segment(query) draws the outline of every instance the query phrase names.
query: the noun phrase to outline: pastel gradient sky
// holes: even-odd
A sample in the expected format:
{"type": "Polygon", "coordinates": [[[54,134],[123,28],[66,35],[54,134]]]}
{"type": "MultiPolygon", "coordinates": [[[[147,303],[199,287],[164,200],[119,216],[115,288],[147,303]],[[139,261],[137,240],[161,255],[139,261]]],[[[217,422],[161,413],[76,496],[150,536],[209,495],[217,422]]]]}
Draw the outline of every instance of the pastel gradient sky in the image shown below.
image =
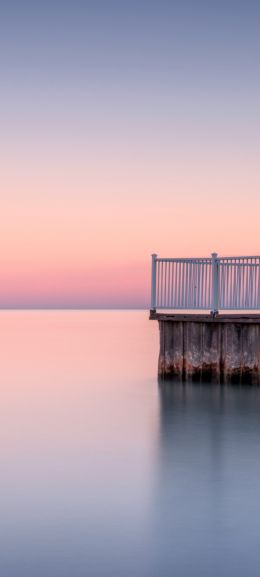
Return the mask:
{"type": "Polygon", "coordinates": [[[137,0],[49,1],[8,0],[0,6],[0,147],[1,159],[0,238],[0,307],[149,307],[150,279],[150,254],[155,251],[162,256],[208,256],[213,250],[223,254],[259,254],[260,175],[259,166],[260,138],[260,3],[252,1],[137,0]]]}

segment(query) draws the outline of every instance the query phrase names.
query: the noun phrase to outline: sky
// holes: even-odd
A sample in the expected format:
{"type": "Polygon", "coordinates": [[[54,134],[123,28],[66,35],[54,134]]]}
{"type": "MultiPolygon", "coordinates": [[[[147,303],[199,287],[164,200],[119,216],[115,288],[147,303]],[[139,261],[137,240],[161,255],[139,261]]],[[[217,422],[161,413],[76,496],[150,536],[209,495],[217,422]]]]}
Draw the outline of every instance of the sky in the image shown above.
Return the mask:
{"type": "Polygon", "coordinates": [[[259,238],[260,180],[259,163],[260,141],[260,3],[253,1],[151,0],[35,1],[0,1],[0,303],[0,308],[82,308],[149,307],[150,291],[150,255],[154,252],[163,257],[208,256],[214,251],[222,255],[260,254],[259,238]]]}

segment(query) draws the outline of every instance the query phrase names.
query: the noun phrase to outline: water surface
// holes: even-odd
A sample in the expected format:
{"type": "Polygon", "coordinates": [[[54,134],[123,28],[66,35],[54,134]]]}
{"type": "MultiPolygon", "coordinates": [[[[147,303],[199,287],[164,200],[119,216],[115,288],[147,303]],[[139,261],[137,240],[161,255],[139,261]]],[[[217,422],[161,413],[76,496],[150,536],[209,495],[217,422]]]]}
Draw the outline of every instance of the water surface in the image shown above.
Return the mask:
{"type": "Polygon", "coordinates": [[[260,530],[260,391],[254,387],[244,388],[171,384],[157,385],[158,323],[149,322],[146,312],[1,311],[0,316],[1,401],[0,406],[0,500],[1,506],[0,575],[11,577],[171,577],[259,576],[260,555],[258,548],[260,530]]]}

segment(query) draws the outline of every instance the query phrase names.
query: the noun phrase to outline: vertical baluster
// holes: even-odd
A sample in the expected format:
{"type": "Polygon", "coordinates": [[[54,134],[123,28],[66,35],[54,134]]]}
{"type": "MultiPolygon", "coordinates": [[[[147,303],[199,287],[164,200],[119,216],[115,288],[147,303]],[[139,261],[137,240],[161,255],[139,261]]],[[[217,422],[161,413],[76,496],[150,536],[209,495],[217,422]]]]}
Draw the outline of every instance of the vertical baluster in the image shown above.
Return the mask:
{"type": "Polygon", "coordinates": [[[240,262],[240,305],[243,310],[244,306],[244,290],[243,286],[244,282],[244,264],[242,259],[240,262]]]}
{"type": "Polygon", "coordinates": [[[223,261],[221,261],[220,266],[221,281],[222,285],[221,292],[221,297],[220,308],[224,308],[225,304],[225,267],[223,261]]]}
{"type": "Polygon", "coordinates": [[[260,291],[259,280],[259,259],[257,259],[257,308],[259,308],[260,302],[260,296],[259,289],[260,291]]]}
{"type": "Polygon", "coordinates": [[[251,268],[252,272],[252,310],[254,307],[254,268],[253,263],[254,265],[254,261],[252,258],[252,264],[251,268]]]}
{"type": "Polygon", "coordinates": [[[171,276],[170,261],[168,261],[168,287],[167,302],[167,306],[169,309],[170,301],[170,290],[171,276]]]}
{"type": "Polygon", "coordinates": [[[251,259],[249,259],[248,264],[248,292],[247,296],[248,300],[247,305],[250,310],[251,306],[251,265],[251,259]]]}
{"type": "Polygon", "coordinates": [[[241,263],[241,259],[239,260],[238,269],[238,285],[239,289],[238,294],[239,298],[238,303],[240,309],[242,305],[242,298],[241,294],[242,286],[241,287],[242,281],[242,272],[241,267],[242,269],[241,263]]]}
{"type": "Polygon", "coordinates": [[[251,299],[252,305],[252,309],[254,309],[254,280],[255,282],[254,275],[254,260],[252,257],[251,261],[252,279],[252,287],[251,291],[252,291],[251,299]]]}
{"type": "Polygon", "coordinates": [[[249,287],[248,291],[249,301],[249,309],[252,309],[252,265],[252,259],[250,259],[249,264],[249,287]]]}
{"type": "Polygon", "coordinates": [[[234,259],[233,274],[233,292],[234,296],[232,297],[233,301],[233,308],[236,308],[237,304],[237,263],[236,265],[237,261],[238,260],[234,259]]]}
{"type": "Polygon", "coordinates": [[[256,259],[254,259],[254,308],[256,308],[256,301],[257,303],[256,298],[256,259]]]}
{"type": "Polygon", "coordinates": [[[171,261],[169,261],[169,286],[168,303],[168,307],[171,308],[171,280],[172,276],[171,271],[171,261]]]}
{"type": "Polygon", "coordinates": [[[236,308],[236,268],[236,259],[232,259],[232,290],[231,297],[230,308],[236,308]],[[234,260],[234,265],[233,263],[234,260]]]}
{"type": "Polygon", "coordinates": [[[197,299],[198,281],[198,276],[197,278],[198,270],[198,265],[197,261],[194,261],[194,307],[197,308],[197,299]]]}
{"type": "Polygon", "coordinates": [[[257,308],[258,304],[258,290],[257,273],[257,268],[258,270],[257,263],[257,259],[255,259],[255,308],[257,308]]]}
{"type": "Polygon", "coordinates": [[[252,275],[252,299],[251,297],[252,305],[252,309],[254,309],[254,279],[255,281],[254,276],[254,260],[252,257],[251,261],[252,267],[251,265],[252,275]]]}
{"type": "Polygon", "coordinates": [[[182,286],[183,278],[182,280],[183,268],[181,261],[180,263],[180,290],[179,294],[180,298],[179,305],[181,309],[182,307],[182,292],[183,284],[182,286]]]}
{"type": "Polygon", "coordinates": [[[233,273],[233,283],[234,287],[233,290],[232,307],[230,308],[237,308],[238,302],[238,270],[237,261],[238,260],[234,259],[233,273]]]}
{"type": "Polygon", "coordinates": [[[239,261],[240,260],[236,259],[236,285],[237,289],[236,298],[236,308],[239,309],[240,300],[240,294],[239,277],[239,272],[240,270],[239,261]]]}
{"type": "Polygon", "coordinates": [[[250,308],[252,309],[254,308],[253,297],[254,291],[253,287],[254,283],[254,274],[253,259],[250,259],[251,262],[249,263],[251,264],[250,269],[250,308]]]}
{"type": "Polygon", "coordinates": [[[196,309],[197,308],[197,304],[198,288],[198,262],[196,261],[194,261],[193,270],[193,305],[196,309]]]}
{"type": "Polygon", "coordinates": [[[209,295],[208,280],[207,282],[208,276],[208,269],[210,265],[209,261],[207,261],[205,265],[204,274],[204,281],[205,299],[205,308],[209,309],[210,307],[209,299],[209,295]]]}
{"type": "Polygon", "coordinates": [[[187,309],[191,308],[190,307],[190,264],[188,260],[186,264],[187,266],[187,273],[186,277],[187,287],[187,294],[186,299],[187,309]]]}
{"type": "Polygon", "coordinates": [[[175,274],[175,297],[174,295],[175,303],[175,308],[177,308],[177,298],[178,282],[178,268],[176,260],[174,264],[175,274]]]}
{"type": "Polygon", "coordinates": [[[184,281],[183,275],[184,271],[183,261],[181,264],[180,277],[180,307],[183,308],[183,302],[184,298],[183,295],[184,283],[183,285],[184,281]]]}
{"type": "Polygon", "coordinates": [[[200,266],[199,261],[197,261],[196,266],[196,277],[195,284],[196,288],[195,295],[196,299],[195,297],[196,308],[199,308],[199,282],[200,266]]]}
{"type": "Polygon", "coordinates": [[[190,262],[186,261],[186,308],[189,308],[189,263],[190,262]]]}
{"type": "Polygon", "coordinates": [[[247,265],[248,259],[246,259],[244,260],[243,273],[243,308],[246,309],[247,288],[247,265]]]}
{"type": "Polygon", "coordinates": [[[172,308],[172,261],[170,261],[169,266],[170,285],[169,292],[169,308],[172,308]]]}
{"type": "Polygon", "coordinates": [[[254,259],[254,266],[255,264],[254,269],[254,308],[257,308],[257,299],[256,297],[257,293],[256,276],[256,259],[254,259]]]}
{"type": "Polygon", "coordinates": [[[241,263],[239,259],[238,264],[238,308],[241,308],[241,263]]]}
{"type": "Polygon", "coordinates": [[[220,265],[221,273],[220,271],[221,277],[222,288],[221,297],[220,308],[222,308],[223,309],[225,305],[225,268],[223,260],[220,261],[220,265]]]}
{"type": "Polygon", "coordinates": [[[184,262],[182,262],[181,265],[181,307],[184,308],[184,276],[184,262]]]}
{"type": "Polygon", "coordinates": [[[235,257],[232,261],[233,265],[231,268],[232,272],[232,276],[231,293],[231,307],[232,309],[237,307],[238,299],[238,271],[237,260],[235,257]]]}
{"type": "Polygon", "coordinates": [[[164,268],[163,261],[161,261],[161,289],[160,287],[161,293],[161,307],[163,307],[163,286],[164,272],[164,268]]]}
{"type": "Polygon", "coordinates": [[[187,308],[190,308],[190,298],[189,293],[190,275],[190,268],[189,261],[187,261],[186,264],[187,269],[186,274],[186,304],[187,308]]]}
{"type": "Polygon", "coordinates": [[[163,293],[163,303],[164,309],[166,306],[166,290],[167,274],[167,261],[164,261],[164,276],[163,293]]]}
{"type": "Polygon", "coordinates": [[[249,260],[247,257],[246,261],[245,272],[245,300],[244,298],[245,305],[245,309],[248,308],[248,268],[249,270],[248,261],[249,260]]]}
{"type": "Polygon", "coordinates": [[[193,284],[193,302],[194,308],[196,308],[197,294],[197,263],[198,262],[194,261],[193,266],[193,273],[194,277],[193,284]]]}
{"type": "Polygon", "coordinates": [[[205,308],[210,309],[211,304],[210,301],[211,300],[209,296],[210,292],[210,289],[208,285],[208,278],[212,276],[210,275],[209,274],[209,267],[211,267],[211,263],[209,263],[208,260],[205,266],[205,281],[204,279],[205,287],[205,291],[207,306],[207,307],[205,308]]]}
{"type": "Polygon", "coordinates": [[[157,306],[160,307],[160,260],[158,260],[157,263],[157,306]]]}
{"type": "Polygon", "coordinates": [[[220,259],[219,264],[219,309],[223,308],[222,307],[222,303],[223,301],[222,297],[223,283],[222,266],[222,262],[220,259]]]}
{"type": "Polygon", "coordinates": [[[190,262],[190,294],[190,308],[193,308],[193,264],[191,260],[190,262]]]}
{"type": "Polygon", "coordinates": [[[159,306],[159,284],[160,264],[159,260],[157,260],[156,283],[156,304],[158,308],[159,306]]]}
{"type": "Polygon", "coordinates": [[[227,284],[226,279],[226,262],[224,261],[222,262],[222,266],[223,284],[223,299],[222,308],[225,308],[226,304],[227,297],[226,296],[226,288],[227,284]]]}
{"type": "Polygon", "coordinates": [[[208,293],[209,305],[209,309],[211,306],[212,296],[212,261],[209,265],[208,263],[207,272],[207,281],[208,293]]]}
{"type": "Polygon", "coordinates": [[[174,289],[175,273],[174,264],[175,264],[173,260],[172,265],[172,288],[171,305],[173,309],[174,307],[174,289]]]}
{"type": "Polygon", "coordinates": [[[257,258],[256,261],[256,308],[259,308],[259,263],[257,258]]]}
{"type": "Polygon", "coordinates": [[[177,306],[179,309],[180,305],[180,270],[179,261],[176,262],[177,278],[177,294],[176,292],[177,306]]]}
{"type": "Polygon", "coordinates": [[[168,262],[166,259],[165,264],[165,268],[166,272],[165,279],[165,305],[167,308],[167,301],[168,293],[167,295],[168,281],[168,262]]]}
{"type": "Polygon", "coordinates": [[[225,308],[226,304],[226,298],[227,300],[226,293],[226,284],[227,286],[226,277],[226,262],[224,261],[222,262],[222,266],[223,284],[223,299],[222,308],[225,308]]]}
{"type": "Polygon", "coordinates": [[[164,307],[168,306],[167,305],[167,261],[165,261],[164,264],[165,271],[164,284],[164,307]]]}
{"type": "Polygon", "coordinates": [[[172,263],[172,280],[171,297],[171,308],[174,308],[174,260],[172,263]]]}
{"type": "Polygon", "coordinates": [[[177,264],[175,260],[174,265],[174,273],[175,277],[174,288],[174,308],[177,308],[177,272],[178,274],[177,268],[177,264]]]}
{"type": "Polygon", "coordinates": [[[247,276],[247,308],[251,309],[250,308],[251,305],[250,300],[250,268],[250,259],[248,259],[247,276]]]}
{"type": "Polygon", "coordinates": [[[245,259],[243,269],[243,306],[244,310],[246,307],[246,287],[247,269],[247,264],[246,260],[248,259],[245,259]]]}
{"type": "Polygon", "coordinates": [[[227,267],[227,261],[224,261],[223,266],[224,280],[225,298],[225,306],[223,308],[227,309],[227,298],[228,300],[227,291],[227,274],[228,276],[227,267]]]}
{"type": "Polygon", "coordinates": [[[206,277],[207,294],[208,304],[208,308],[211,308],[212,294],[212,262],[208,262],[206,271],[207,271],[206,277]]]}
{"type": "Polygon", "coordinates": [[[152,254],[152,261],[151,280],[151,309],[156,309],[157,304],[156,303],[157,299],[156,295],[157,277],[157,256],[156,254],[152,254]]]}
{"type": "Polygon", "coordinates": [[[207,308],[205,307],[204,294],[204,271],[205,261],[202,261],[201,270],[201,299],[200,306],[203,308],[207,308]]]}
{"type": "Polygon", "coordinates": [[[158,283],[159,267],[159,263],[157,259],[156,272],[156,307],[160,306],[159,305],[159,298],[158,283]]]}
{"type": "Polygon", "coordinates": [[[193,308],[195,308],[196,294],[196,274],[196,266],[193,260],[192,263],[192,296],[193,308]]]}
{"type": "Polygon", "coordinates": [[[188,261],[187,266],[188,264],[188,298],[187,296],[188,307],[190,308],[192,307],[191,296],[191,261],[188,261]]]}
{"type": "Polygon", "coordinates": [[[184,284],[185,282],[184,289],[184,302],[185,308],[189,308],[187,306],[187,263],[185,260],[184,267],[184,284]]]}
{"type": "Polygon", "coordinates": [[[234,297],[232,295],[233,293],[233,279],[234,267],[232,266],[233,260],[232,258],[230,261],[226,261],[227,263],[226,279],[227,293],[227,298],[226,307],[228,308],[232,308],[232,300],[230,300],[234,297]],[[229,282],[229,278],[230,276],[230,280],[229,282]],[[231,291],[232,289],[232,293],[231,291]]]}
{"type": "Polygon", "coordinates": [[[200,308],[200,273],[201,265],[199,261],[198,260],[197,267],[197,295],[196,304],[197,308],[200,308]]]}
{"type": "Polygon", "coordinates": [[[222,308],[225,308],[226,300],[226,269],[225,262],[222,262],[222,266],[223,284],[223,299],[222,308]]]}
{"type": "Polygon", "coordinates": [[[204,288],[204,308],[208,309],[208,296],[207,285],[206,281],[207,275],[208,261],[206,261],[204,267],[204,278],[203,282],[204,288]]]}

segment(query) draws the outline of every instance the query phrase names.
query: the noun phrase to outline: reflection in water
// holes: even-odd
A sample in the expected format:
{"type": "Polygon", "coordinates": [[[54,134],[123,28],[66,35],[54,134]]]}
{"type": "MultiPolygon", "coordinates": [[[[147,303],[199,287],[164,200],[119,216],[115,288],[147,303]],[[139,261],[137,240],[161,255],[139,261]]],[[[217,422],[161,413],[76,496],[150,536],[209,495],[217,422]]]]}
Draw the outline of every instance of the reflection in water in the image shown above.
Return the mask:
{"type": "Polygon", "coordinates": [[[176,384],[164,382],[160,387],[160,439],[158,459],[155,531],[156,550],[154,575],[175,575],[189,577],[257,575],[260,558],[258,543],[260,528],[260,501],[259,497],[260,465],[259,445],[260,439],[260,390],[256,388],[241,388],[176,384]]]}
{"type": "Polygon", "coordinates": [[[149,577],[153,505],[154,457],[157,435],[157,387],[155,381],[158,331],[156,325],[149,323],[146,312],[96,311],[21,311],[15,312],[1,311],[0,316],[0,486],[1,511],[0,524],[0,576],[6,577],[149,577]]]}
{"type": "Polygon", "coordinates": [[[0,485],[1,510],[0,525],[0,576],[7,577],[230,577],[258,576],[260,520],[260,389],[171,384],[158,386],[156,375],[158,348],[158,325],[148,321],[147,312],[62,311],[56,312],[6,312],[0,312],[0,485]]]}

